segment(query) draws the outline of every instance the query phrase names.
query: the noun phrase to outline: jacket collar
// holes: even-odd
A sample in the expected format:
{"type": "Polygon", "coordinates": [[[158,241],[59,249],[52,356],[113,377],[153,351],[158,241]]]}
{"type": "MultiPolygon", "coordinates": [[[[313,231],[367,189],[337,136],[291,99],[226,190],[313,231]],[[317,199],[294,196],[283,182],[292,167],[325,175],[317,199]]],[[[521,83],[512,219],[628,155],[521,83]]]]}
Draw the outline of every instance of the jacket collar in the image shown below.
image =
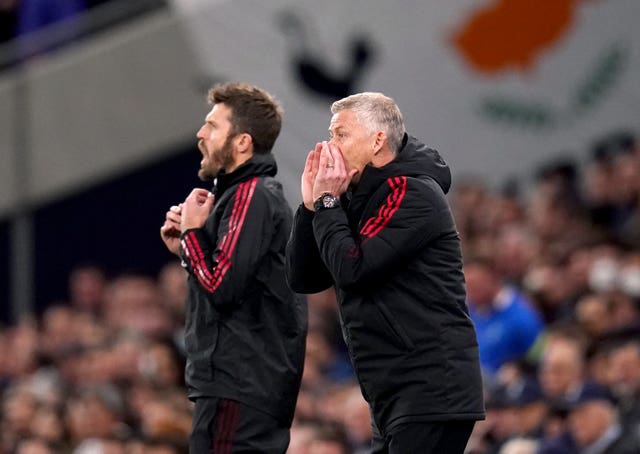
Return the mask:
{"type": "Polygon", "coordinates": [[[256,176],[275,176],[277,173],[277,165],[275,159],[270,152],[265,154],[255,154],[248,160],[230,173],[226,173],[223,168],[217,175],[214,181],[214,186],[213,193],[218,197],[230,187],[241,182],[256,176]]]}

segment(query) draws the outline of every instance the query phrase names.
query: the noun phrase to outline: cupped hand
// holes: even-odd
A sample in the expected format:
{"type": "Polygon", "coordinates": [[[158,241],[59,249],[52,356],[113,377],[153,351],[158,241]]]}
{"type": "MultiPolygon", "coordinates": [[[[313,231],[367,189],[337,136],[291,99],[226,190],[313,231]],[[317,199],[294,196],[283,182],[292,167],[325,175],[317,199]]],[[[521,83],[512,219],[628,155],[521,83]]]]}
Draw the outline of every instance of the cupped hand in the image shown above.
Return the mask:
{"type": "Polygon", "coordinates": [[[344,158],[338,146],[324,141],[321,145],[321,150],[319,156],[318,168],[313,189],[313,199],[314,201],[325,193],[330,193],[337,197],[345,193],[353,177],[357,173],[357,169],[347,170],[344,158]]]}
{"type": "Polygon", "coordinates": [[[307,157],[304,170],[301,179],[301,188],[303,203],[308,210],[313,210],[313,204],[315,199],[313,197],[313,190],[316,178],[318,172],[319,160],[322,147],[322,143],[317,143],[315,149],[310,151],[307,157]]]}
{"type": "Polygon", "coordinates": [[[172,206],[166,213],[164,224],[161,226],[160,231],[161,238],[170,252],[177,255],[179,254],[180,241],[182,204],[172,206]]]}
{"type": "Polygon", "coordinates": [[[194,188],[184,202],[182,207],[181,226],[181,231],[183,232],[189,229],[196,228],[201,228],[205,223],[212,209],[214,202],[214,197],[212,193],[207,190],[200,188],[194,188]]]}

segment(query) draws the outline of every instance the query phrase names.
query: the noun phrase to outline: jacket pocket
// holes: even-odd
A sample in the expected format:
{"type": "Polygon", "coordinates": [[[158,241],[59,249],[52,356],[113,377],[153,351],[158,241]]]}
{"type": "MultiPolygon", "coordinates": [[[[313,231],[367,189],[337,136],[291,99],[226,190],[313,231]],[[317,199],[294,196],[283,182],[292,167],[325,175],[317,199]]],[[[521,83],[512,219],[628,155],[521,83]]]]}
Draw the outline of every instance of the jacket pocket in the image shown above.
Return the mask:
{"type": "Polygon", "coordinates": [[[383,304],[374,299],[375,305],[385,326],[387,332],[391,334],[397,344],[404,349],[410,351],[415,349],[415,345],[408,335],[389,309],[383,304]]]}

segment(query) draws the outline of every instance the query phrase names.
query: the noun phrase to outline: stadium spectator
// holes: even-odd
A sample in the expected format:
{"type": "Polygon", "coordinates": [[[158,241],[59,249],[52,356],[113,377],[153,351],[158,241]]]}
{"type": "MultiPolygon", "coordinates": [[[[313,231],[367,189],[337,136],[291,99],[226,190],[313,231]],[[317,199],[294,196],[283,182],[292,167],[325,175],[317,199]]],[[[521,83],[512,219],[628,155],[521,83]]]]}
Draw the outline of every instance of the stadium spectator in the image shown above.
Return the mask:
{"type": "Polygon", "coordinates": [[[307,454],[351,454],[352,450],[343,427],[338,424],[332,423],[325,423],[320,425],[316,429],[316,433],[310,441],[307,450],[307,454]]]}
{"type": "Polygon", "coordinates": [[[539,378],[543,393],[549,401],[558,401],[580,392],[580,390],[584,384],[586,370],[585,345],[584,339],[580,337],[578,331],[561,327],[548,331],[545,341],[545,345],[539,365],[539,378]]]}
{"type": "Polygon", "coordinates": [[[49,25],[68,19],[76,17],[85,10],[85,4],[84,0],[19,0],[18,5],[18,14],[17,35],[26,35],[49,25]]]}
{"type": "Polygon", "coordinates": [[[106,284],[106,277],[103,271],[97,265],[82,265],[74,268],[71,273],[69,279],[69,303],[76,309],[97,315],[101,311],[105,296],[106,284]]]}
{"type": "Polygon", "coordinates": [[[625,428],[620,422],[614,400],[607,389],[598,385],[590,384],[584,386],[578,394],[567,399],[569,432],[579,452],[591,452],[601,454],[632,454],[640,452],[640,439],[637,428],[625,428]]]}
{"type": "Polygon", "coordinates": [[[543,330],[543,322],[537,310],[517,288],[506,284],[498,273],[491,260],[478,258],[465,258],[465,274],[470,315],[475,324],[478,340],[481,364],[486,373],[494,374],[505,363],[525,356],[543,330]]]}
{"type": "Polygon", "coordinates": [[[618,340],[612,341],[613,345],[607,348],[607,384],[618,402],[621,420],[626,427],[640,427],[640,341],[637,332],[618,340]]]}
{"type": "Polygon", "coordinates": [[[0,0],[0,45],[15,38],[16,29],[18,4],[19,0],[0,0]]]}

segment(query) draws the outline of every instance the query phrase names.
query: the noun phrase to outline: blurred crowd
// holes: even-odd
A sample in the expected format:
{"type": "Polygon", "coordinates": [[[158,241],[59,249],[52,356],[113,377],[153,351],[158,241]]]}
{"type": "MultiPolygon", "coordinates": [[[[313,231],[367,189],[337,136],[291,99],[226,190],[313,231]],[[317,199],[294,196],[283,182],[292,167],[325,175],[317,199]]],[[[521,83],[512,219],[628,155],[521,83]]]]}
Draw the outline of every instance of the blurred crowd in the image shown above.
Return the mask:
{"type": "Polygon", "coordinates": [[[467,452],[508,454],[559,453],[623,454],[640,452],[640,147],[633,133],[617,132],[607,136],[594,145],[587,162],[579,164],[569,159],[560,158],[541,167],[526,195],[513,181],[498,191],[490,191],[483,182],[470,180],[458,185],[452,199],[459,231],[462,238],[469,307],[478,333],[486,396],[487,420],[477,424],[467,452]]]}
{"type": "MultiPolygon", "coordinates": [[[[468,454],[639,453],[640,447],[640,149],[633,134],[618,132],[597,143],[585,164],[559,159],[540,168],[531,182],[510,183],[497,190],[485,181],[459,178],[450,198],[462,240],[470,312],[477,329],[484,377],[487,418],[476,425],[467,449],[468,454]]],[[[22,454],[185,453],[193,405],[186,399],[183,380],[184,354],[182,337],[186,274],[178,263],[168,263],[156,277],[128,274],[108,278],[97,265],[80,265],[70,274],[68,300],[52,303],[43,314],[0,329],[0,452],[22,454]]],[[[341,335],[333,291],[309,296],[309,329],[304,374],[291,437],[290,454],[367,454],[371,435],[370,416],[354,376],[341,335]]]]}
{"type": "Polygon", "coordinates": [[[190,429],[191,409],[184,392],[182,343],[183,307],[186,288],[184,270],[177,264],[168,264],[156,279],[130,274],[107,280],[100,269],[91,265],[79,266],[69,278],[69,301],[54,303],[38,318],[23,320],[0,331],[0,383],[3,393],[0,426],[0,452],[28,454],[53,453],[186,453],[186,438],[190,429]]]}
{"type": "Polygon", "coordinates": [[[35,32],[47,26],[75,18],[88,10],[109,0],[0,0],[0,43],[35,32]]]}
{"type": "Polygon", "coordinates": [[[63,48],[83,38],[110,28],[116,24],[126,22],[144,13],[165,6],[164,0],[139,0],[132,2],[125,0],[0,0],[0,71],[30,60],[57,49],[63,48]]]}

